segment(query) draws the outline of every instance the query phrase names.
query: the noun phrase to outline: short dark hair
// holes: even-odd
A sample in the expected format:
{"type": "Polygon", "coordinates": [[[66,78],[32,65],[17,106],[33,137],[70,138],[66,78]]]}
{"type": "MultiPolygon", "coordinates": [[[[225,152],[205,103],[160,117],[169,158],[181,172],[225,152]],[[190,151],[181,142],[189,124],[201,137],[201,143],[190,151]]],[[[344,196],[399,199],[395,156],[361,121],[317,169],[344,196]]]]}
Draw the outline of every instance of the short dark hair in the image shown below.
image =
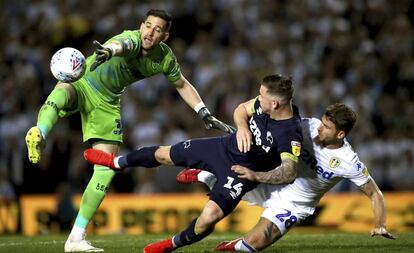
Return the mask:
{"type": "Polygon", "coordinates": [[[152,9],[148,11],[146,15],[146,18],[148,18],[148,16],[153,16],[158,17],[166,21],[167,25],[166,24],[166,29],[167,33],[170,29],[172,24],[172,17],[167,11],[158,9],[152,9]]]}
{"type": "Polygon", "coordinates": [[[342,103],[334,103],[336,104],[329,105],[326,109],[325,113],[324,114],[326,118],[333,122],[335,126],[338,131],[344,131],[346,135],[347,134],[351,131],[356,121],[357,117],[356,113],[348,106],[342,103]]]}
{"type": "Polygon", "coordinates": [[[294,94],[294,90],[293,83],[291,77],[286,77],[282,75],[278,74],[274,75],[269,75],[264,77],[261,83],[261,85],[265,86],[268,90],[269,95],[274,95],[279,97],[283,99],[283,103],[287,103],[288,102],[292,99],[294,94]]]}

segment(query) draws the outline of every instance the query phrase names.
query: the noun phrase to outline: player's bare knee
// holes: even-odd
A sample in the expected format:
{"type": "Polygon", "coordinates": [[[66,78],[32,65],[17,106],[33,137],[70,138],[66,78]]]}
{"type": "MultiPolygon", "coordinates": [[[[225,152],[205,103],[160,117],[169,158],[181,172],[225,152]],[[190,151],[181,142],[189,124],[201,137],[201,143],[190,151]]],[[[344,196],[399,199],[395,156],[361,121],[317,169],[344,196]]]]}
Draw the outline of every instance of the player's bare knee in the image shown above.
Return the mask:
{"type": "Polygon", "coordinates": [[[158,162],[165,165],[174,165],[170,157],[170,146],[161,146],[156,150],[155,155],[155,157],[158,162]]]}
{"type": "Polygon", "coordinates": [[[200,224],[205,224],[207,226],[211,225],[209,224],[214,224],[218,222],[221,218],[219,214],[213,213],[208,213],[210,214],[205,214],[201,216],[200,217],[200,224]]]}
{"type": "Polygon", "coordinates": [[[201,215],[198,219],[196,225],[196,229],[197,233],[202,233],[209,230],[213,229],[215,226],[215,224],[221,219],[217,219],[217,217],[215,216],[205,215],[201,215]]]}
{"type": "Polygon", "coordinates": [[[203,210],[200,216],[197,221],[197,226],[205,230],[212,227],[224,217],[224,214],[221,209],[218,205],[211,201],[209,201],[206,206],[203,210]]]}
{"type": "Polygon", "coordinates": [[[118,153],[119,149],[119,144],[107,143],[97,142],[92,145],[94,149],[103,151],[110,154],[116,155],[118,153]]]}

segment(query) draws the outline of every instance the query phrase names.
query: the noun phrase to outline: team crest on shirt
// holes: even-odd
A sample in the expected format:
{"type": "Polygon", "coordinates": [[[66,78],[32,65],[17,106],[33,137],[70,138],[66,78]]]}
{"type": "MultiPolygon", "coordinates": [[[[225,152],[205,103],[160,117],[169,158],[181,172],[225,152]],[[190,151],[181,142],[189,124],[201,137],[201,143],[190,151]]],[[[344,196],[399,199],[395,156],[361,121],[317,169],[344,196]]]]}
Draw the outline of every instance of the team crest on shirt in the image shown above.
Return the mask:
{"type": "Polygon", "coordinates": [[[331,169],[337,168],[341,163],[341,160],[337,157],[332,157],[329,162],[329,165],[331,169]]]}
{"type": "Polygon", "coordinates": [[[151,65],[154,70],[155,70],[159,67],[159,63],[157,62],[152,62],[151,65]]]}
{"type": "Polygon", "coordinates": [[[292,151],[293,155],[298,156],[296,157],[300,156],[301,150],[301,143],[297,141],[291,141],[291,143],[292,151]]]}

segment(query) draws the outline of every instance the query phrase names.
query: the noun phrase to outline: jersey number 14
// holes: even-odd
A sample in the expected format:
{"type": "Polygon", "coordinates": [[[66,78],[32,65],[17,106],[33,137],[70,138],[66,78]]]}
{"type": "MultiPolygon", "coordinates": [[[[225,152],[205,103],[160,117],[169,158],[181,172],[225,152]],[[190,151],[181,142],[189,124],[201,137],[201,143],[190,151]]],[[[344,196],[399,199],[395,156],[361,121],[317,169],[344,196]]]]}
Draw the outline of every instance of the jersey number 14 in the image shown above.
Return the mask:
{"type": "Polygon", "coordinates": [[[223,187],[230,189],[230,194],[233,199],[235,199],[241,194],[242,190],[243,184],[240,182],[232,186],[233,182],[234,182],[234,178],[232,177],[227,177],[228,181],[223,187]]]}

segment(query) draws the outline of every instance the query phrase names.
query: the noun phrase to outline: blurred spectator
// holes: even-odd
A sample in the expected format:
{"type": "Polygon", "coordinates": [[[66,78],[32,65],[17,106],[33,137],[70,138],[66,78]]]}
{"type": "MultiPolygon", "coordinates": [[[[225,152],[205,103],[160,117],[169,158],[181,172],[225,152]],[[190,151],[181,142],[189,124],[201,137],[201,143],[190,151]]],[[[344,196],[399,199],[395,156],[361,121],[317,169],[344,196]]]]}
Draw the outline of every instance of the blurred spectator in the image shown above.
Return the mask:
{"type": "MultiPolygon", "coordinates": [[[[1,2],[0,28],[2,32],[0,57],[0,166],[7,169],[7,177],[2,177],[2,184],[12,186],[17,193],[44,192],[55,192],[59,183],[68,182],[75,193],[86,187],[85,175],[90,174],[90,169],[82,159],[82,152],[86,145],[78,143],[79,125],[73,125],[71,120],[64,121],[55,129],[50,137],[53,141],[45,150],[45,161],[38,165],[30,165],[25,158],[24,133],[36,120],[36,113],[55,83],[49,70],[50,56],[59,48],[72,45],[88,56],[93,50],[92,41],[111,37],[121,29],[137,29],[148,8],[165,8],[174,15],[172,37],[167,43],[173,47],[180,62],[183,72],[197,87],[207,104],[220,119],[232,123],[232,112],[237,104],[255,96],[260,76],[269,73],[280,73],[292,76],[297,86],[295,101],[304,116],[320,116],[327,104],[344,101],[359,113],[359,119],[350,140],[382,188],[390,190],[414,190],[414,184],[408,182],[414,172],[413,152],[414,134],[414,1],[312,0],[277,1],[219,0],[164,1],[96,0],[92,2],[77,0],[62,1],[44,0],[7,0],[1,2]],[[53,184],[39,185],[44,180],[54,180],[53,184]],[[23,182],[30,187],[22,187],[23,182]]],[[[125,134],[123,149],[130,149],[154,143],[168,144],[180,139],[221,134],[216,131],[207,131],[194,115],[192,110],[176,100],[178,95],[163,77],[154,77],[131,86],[123,97],[123,127],[125,134]]],[[[114,180],[113,192],[133,190],[140,192],[169,191],[182,191],[181,186],[174,185],[173,170],[160,169],[146,172],[130,170],[114,180]],[[172,178],[164,185],[159,185],[159,178],[172,178]]],[[[345,184],[334,190],[349,190],[345,184]]]]}
{"type": "Polygon", "coordinates": [[[9,180],[5,173],[0,171],[0,200],[10,201],[15,199],[16,197],[16,195],[13,186],[9,180]]]}

